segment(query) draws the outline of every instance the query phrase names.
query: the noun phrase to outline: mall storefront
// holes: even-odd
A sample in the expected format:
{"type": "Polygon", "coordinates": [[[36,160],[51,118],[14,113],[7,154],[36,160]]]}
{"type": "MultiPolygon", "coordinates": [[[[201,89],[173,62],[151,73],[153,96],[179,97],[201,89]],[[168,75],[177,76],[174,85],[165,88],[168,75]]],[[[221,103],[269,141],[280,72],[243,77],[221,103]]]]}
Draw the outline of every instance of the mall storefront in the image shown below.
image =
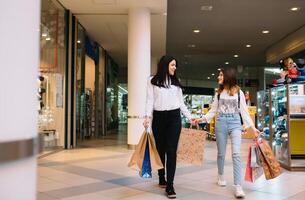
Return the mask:
{"type": "Polygon", "coordinates": [[[40,62],[38,81],[38,90],[37,94],[39,102],[38,109],[39,116],[38,123],[38,131],[40,136],[44,142],[44,153],[52,152],[53,150],[65,148],[73,148],[86,139],[92,139],[101,138],[111,131],[117,129],[118,123],[118,66],[108,53],[103,49],[101,45],[92,40],[88,35],[85,29],[78,21],[76,17],[55,0],[42,0],[41,7],[40,62]]]}

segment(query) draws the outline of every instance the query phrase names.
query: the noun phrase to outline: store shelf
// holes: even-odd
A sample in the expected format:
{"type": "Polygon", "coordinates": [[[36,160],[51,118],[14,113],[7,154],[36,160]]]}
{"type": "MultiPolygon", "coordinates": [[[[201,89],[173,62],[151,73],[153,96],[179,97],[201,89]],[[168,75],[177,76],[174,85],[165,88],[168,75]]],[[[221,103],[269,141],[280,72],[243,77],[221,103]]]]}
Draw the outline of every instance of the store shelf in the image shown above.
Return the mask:
{"type": "Polygon", "coordinates": [[[305,169],[305,160],[300,160],[296,166],[295,158],[299,159],[300,157],[304,158],[305,152],[305,134],[304,130],[305,124],[305,85],[298,84],[294,85],[286,85],[273,88],[269,91],[260,91],[257,96],[262,96],[263,93],[269,93],[269,101],[265,97],[265,102],[258,99],[258,107],[261,111],[265,109],[265,112],[260,112],[258,118],[260,121],[261,128],[264,127],[262,137],[269,139],[271,145],[275,156],[281,164],[281,166],[289,170],[298,170],[302,168],[305,169]],[[269,119],[269,126],[265,125],[267,117],[269,119]],[[270,109],[266,106],[266,104],[269,104],[270,109]]]}

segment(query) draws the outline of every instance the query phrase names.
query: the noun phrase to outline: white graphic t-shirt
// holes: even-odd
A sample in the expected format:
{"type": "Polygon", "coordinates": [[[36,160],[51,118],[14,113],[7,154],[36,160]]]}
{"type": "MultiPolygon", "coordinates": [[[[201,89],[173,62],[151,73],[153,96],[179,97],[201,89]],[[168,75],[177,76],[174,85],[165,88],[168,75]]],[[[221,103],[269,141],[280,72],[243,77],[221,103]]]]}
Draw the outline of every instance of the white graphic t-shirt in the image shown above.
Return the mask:
{"type": "Polygon", "coordinates": [[[240,113],[243,120],[244,126],[245,124],[246,128],[254,126],[254,124],[248,112],[244,94],[240,89],[240,108],[238,108],[238,94],[236,93],[235,95],[231,96],[228,94],[226,90],[223,90],[221,94],[220,93],[219,102],[217,96],[218,94],[215,95],[214,100],[212,104],[212,106],[208,113],[204,116],[207,122],[210,122],[216,114],[216,113],[221,114],[236,114],[240,113]]]}

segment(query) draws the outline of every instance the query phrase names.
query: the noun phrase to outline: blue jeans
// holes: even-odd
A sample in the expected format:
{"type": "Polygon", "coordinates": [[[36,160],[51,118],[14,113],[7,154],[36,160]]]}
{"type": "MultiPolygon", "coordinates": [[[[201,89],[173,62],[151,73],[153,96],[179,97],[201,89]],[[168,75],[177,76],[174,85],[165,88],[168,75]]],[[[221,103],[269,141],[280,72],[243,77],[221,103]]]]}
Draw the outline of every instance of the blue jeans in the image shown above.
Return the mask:
{"type": "Polygon", "coordinates": [[[219,176],[224,174],[224,166],[226,151],[227,139],[229,135],[231,138],[232,146],[231,144],[232,150],[233,170],[234,180],[234,184],[237,185],[241,185],[242,176],[241,173],[241,159],[240,155],[241,135],[242,129],[240,117],[239,113],[234,113],[236,114],[220,114],[217,118],[215,130],[216,136],[217,145],[218,153],[217,160],[218,172],[219,176]]]}

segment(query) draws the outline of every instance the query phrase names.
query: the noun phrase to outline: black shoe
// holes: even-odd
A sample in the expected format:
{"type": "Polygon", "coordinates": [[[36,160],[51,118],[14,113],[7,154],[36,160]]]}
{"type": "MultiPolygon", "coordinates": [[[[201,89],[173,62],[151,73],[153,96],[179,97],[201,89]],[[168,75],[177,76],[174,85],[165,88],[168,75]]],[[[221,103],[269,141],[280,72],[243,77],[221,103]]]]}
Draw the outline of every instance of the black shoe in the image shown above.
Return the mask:
{"type": "Polygon", "coordinates": [[[159,176],[159,187],[164,188],[166,188],[167,184],[167,183],[164,176],[159,176]]]}
{"type": "Polygon", "coordinates": [[[175,199],[176,198],[176,194],[173,186],[171,185],[167,185],[166,190],[165,190],[167,194],[167,197],[170,199],[175,199]]]}

